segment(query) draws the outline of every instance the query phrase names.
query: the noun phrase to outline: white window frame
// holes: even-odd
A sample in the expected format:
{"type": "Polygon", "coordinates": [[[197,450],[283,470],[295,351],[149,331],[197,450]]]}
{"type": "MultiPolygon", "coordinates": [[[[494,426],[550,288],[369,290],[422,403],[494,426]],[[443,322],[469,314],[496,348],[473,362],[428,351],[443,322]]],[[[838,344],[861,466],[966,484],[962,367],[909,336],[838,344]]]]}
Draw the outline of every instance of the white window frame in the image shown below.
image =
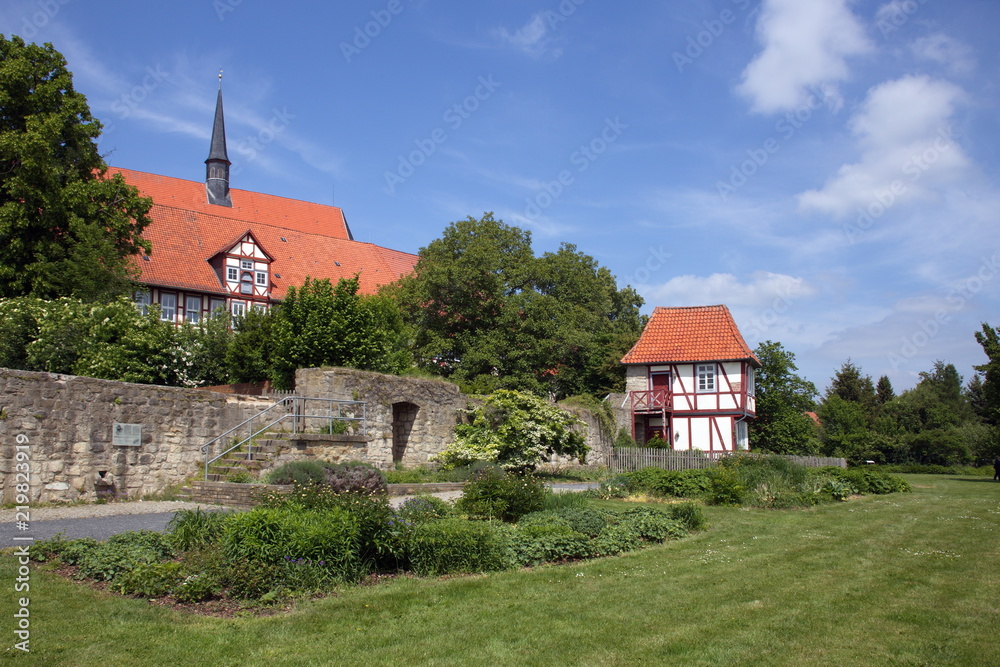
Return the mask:
{"type": "Polygon", "coordinates": [[[241,317],[245,315],[246,311],[246,304],[244,301],[240,301],[234,300],[231,304],[231,314],[235,317],[241,317]]]}
{"type": "Polygon", "coordinates": [[[160,314],[160,319],[166,321],[174,322],[176,320],[177,308],[177,294],[170,292],[161,292],[159,296],[160,314]],[[168,305],[164,301],[168,299],[173,301],[172,305],[168,305]]]}
{"type": "Polygon", "coordinates": [[[755,397],[756,386],[755,375],[755,369],[749,365],[747,368],[747,397],[755,397]]]}
{"type": "Polygon", "coordinates": [[[226,309],[226,299],[220,299],[212,298],[209,303],[210,311],[210,316],[215,316],[217,311],[221,308],[224,312],[226,309]]]}
{"type": "Polygon", "coordinates": [[[254,270],[254,264],[253,260],[245,259],[241,259],[240,270],[254,270]]]}
{"type": "Polygon", "coordinates": [[[234,266],[228,266],[227,269],[227,281],[238,281],[239,277],[239,269],[234,266]]]}
{"type": "Polygon", "coordinates": [[[201,296],[195,296],[187,295],[185,298],[185,321],[194,324],[201,322],[203,300],[201,296]],[[192,309],[192,303],[196,301],[196,307],[192,309]]]}
{"type": "Polygon", "coordinates": [[[708,363],[696,364],[695,369],[695,374],[697,393],[715,393],[717,390],[717,363],[708,363]]]}
{"type": "Polygon", "coordinates": [[[133,299],[142,316],[147,316],[149,312],[149,307],[151,303],[151,294],[149,290],[139,290],[134,295],[133,299]]]}
{"type": "Polygon", "coordinates": [[[265,271],[255,271],[255,284],[259,286],[268,286],[268,273],[265,271]]]}

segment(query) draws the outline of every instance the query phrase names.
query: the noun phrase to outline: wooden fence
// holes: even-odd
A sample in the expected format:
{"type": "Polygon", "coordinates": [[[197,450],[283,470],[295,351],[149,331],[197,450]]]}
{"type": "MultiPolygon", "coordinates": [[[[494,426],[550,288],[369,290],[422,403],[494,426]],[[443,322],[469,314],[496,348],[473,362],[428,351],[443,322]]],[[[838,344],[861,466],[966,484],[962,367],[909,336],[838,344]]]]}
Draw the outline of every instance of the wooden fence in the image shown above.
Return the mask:
{"type": "MultiPolygon", "coordinates": [[[[699,450],[683,451],[636,447],[612,448],[609,466],[612,472],[619,473],[634,471],[646,467],[654,467],[669,470],[681,470],[712,467],[720,457],[754,454],[750,452],[708,452],[699,450]]],[[[808,467],[822,467],[831,466],[847,468],[846,460],[842,458],[806,456],[785,456],[790,460],[808,467]]]]}

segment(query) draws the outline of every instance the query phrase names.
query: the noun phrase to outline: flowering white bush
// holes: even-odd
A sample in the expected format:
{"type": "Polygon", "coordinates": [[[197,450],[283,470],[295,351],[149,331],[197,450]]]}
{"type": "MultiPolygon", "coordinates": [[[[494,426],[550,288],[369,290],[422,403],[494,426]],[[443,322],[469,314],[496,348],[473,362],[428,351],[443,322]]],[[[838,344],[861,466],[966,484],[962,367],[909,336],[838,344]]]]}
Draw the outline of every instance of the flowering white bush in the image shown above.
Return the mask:
{"type": "Polygon", "coordinates": [[[483,403],[466,410],[469,422],[455,426],[456,439],[448,448],[433,458],[447,467],[467,465],[475,461],[491,461],[513,470],[531,470],[555,454],[573,456],[583,461],[588,450],[583,433],[577,428],[584,423],[571,415],[531,394],[508,390],[499,390],[488,397],[483,403]]]}

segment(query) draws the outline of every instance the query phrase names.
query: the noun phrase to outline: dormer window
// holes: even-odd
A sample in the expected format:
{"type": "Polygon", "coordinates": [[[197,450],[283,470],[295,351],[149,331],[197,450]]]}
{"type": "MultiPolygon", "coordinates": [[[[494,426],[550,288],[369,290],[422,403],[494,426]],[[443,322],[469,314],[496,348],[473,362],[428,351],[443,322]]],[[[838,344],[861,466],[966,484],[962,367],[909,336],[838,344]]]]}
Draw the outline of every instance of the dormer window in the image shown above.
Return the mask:
{"type": "Polygon", "coordinates": [[[238,269],[235,267],[227,267],[227,280],[234,282],[238,280],[238,269]]]}
{"type": "Polygon", "coordinates": [[[257,271],[255,274],[256,284],[260,286],[268,286],[268,276],[266,271],[257,271]]]}
{"type": "Polygon", "coordinates": [[[253,260],[243,259],[241,261],[241,269],[246,270],[253,270],[254,266],[253,260]]]}

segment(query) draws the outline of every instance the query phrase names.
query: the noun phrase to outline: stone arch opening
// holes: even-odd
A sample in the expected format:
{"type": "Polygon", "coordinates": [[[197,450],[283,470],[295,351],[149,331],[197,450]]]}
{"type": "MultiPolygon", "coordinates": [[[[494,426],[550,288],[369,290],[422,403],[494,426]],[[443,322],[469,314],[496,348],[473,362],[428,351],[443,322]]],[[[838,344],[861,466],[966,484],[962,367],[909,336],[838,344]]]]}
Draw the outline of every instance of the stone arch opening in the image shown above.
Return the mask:
{"type": "Polygon", "coordinates": [[[418,405],[405,401],[392,404],[392,456],[394,464],[403,461],[419,409],[418,405]]]}

